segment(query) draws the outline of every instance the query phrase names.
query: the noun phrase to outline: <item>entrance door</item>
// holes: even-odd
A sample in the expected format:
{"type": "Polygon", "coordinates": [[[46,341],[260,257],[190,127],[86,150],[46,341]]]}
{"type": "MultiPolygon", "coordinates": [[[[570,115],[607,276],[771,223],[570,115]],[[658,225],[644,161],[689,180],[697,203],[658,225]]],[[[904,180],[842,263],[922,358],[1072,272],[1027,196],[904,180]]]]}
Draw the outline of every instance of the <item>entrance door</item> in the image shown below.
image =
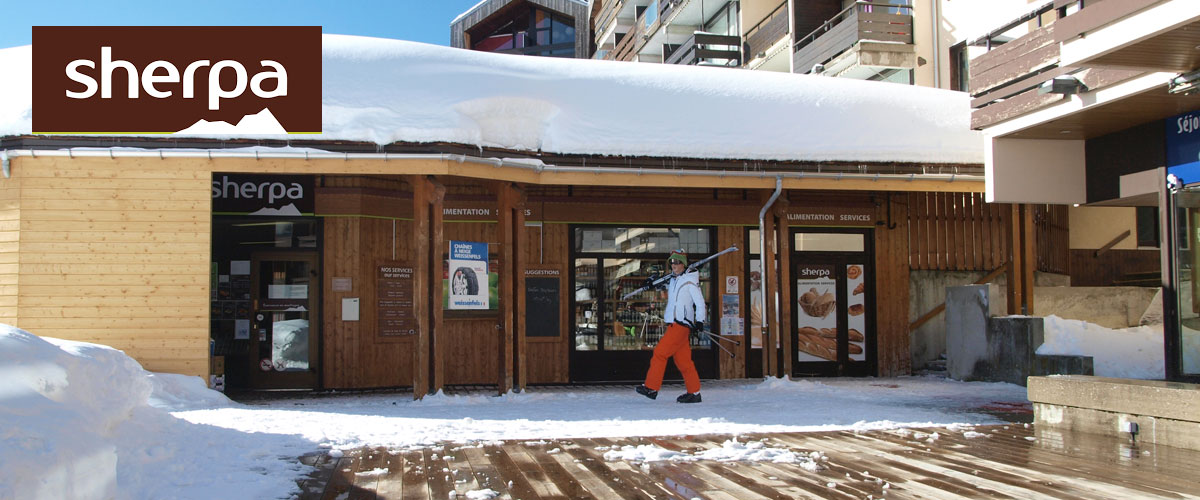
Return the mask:
{"type": "Polygon", "coordinates": [[[250,384],[252,388],[263,389],[316,388],[319,365],[319,343],[318,293],[320,283],[317,252],[265,252],[253,254],[251,267],[252,279],[252,309],[250,355],[250,384]]]}
{"type": "Polygon", "coordinates": [[[875,310],[873,261],[870,243],[870,230],[812,229],[793,229],[792,280],[793,292],[792,317],[793,321],[792,340],[795,347],[793,375],[869,376],[875,374],[875,310]]]}

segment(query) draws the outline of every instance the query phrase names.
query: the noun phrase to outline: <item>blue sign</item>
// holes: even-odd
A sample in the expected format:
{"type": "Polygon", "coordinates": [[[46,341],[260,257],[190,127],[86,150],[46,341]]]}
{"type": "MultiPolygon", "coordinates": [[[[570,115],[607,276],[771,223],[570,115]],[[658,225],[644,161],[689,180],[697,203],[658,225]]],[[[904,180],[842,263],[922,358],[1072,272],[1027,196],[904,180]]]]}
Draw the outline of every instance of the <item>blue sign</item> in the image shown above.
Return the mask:
{"type": "Polygon", "coordinates": [[[485,310],[490,308],[490,297],[488,265],[488,244],[484,242],[468,242],[451,240],[447,271],[449,279],[448,286],[448,309],[454,310],[473,309],[481,309],[485,310]]]}
{"type": "Polygon", "coordinates": [[[1179,115],[1165,120],[1166,134],[1166,162],[1169,174],[1173,174],[1180,179],[1185,185],[1200,182],[1200,111],[1179,115]]]}

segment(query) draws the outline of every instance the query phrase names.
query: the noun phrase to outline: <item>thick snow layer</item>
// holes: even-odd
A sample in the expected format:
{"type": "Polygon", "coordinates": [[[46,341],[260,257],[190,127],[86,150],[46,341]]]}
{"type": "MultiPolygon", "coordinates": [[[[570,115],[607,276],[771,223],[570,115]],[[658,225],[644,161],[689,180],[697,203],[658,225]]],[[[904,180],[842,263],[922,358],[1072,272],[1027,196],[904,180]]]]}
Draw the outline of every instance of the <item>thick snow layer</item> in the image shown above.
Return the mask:
{"type": "MultiPolygon", "coordinates": [[[[323,35],[323,133],[318,135],[260,136],[304,140],[353,140],[386,144],[394,142],[446,142],[558,153],[679,157],[715,159],[959,163],[983,163],[982,138],[969,127],[969,96],[965,93],[890,83],[722,68],[550,58],[485,53],[405,41],[337,35],[323,35]]],[[[31,47],[0,49],[0,65],[8,76],[0,80],[0,136],[31,133],[31,47]]],[[[230,136],[188,133],[184,136],[225,138],[230,136]]]]}
{"type": "MultiPolygon", "coordinates": [[[[1163,328],[1161,324],[1120,329],[1111,329],[1082,321],[1065,319],[1052,315],[1044,318],[1044,343],[1037,349],[1036,354],[1053,355],[1084,355],[1093,357],[1094,374],[1098,376],[1138,379],[1162,379],[1165,375],[1164,361],[1163,328]]],[[[1200,373],[1200,332],[1184,328],[1183,340],[1183,372],[1188,373],[1200,373]]]]}

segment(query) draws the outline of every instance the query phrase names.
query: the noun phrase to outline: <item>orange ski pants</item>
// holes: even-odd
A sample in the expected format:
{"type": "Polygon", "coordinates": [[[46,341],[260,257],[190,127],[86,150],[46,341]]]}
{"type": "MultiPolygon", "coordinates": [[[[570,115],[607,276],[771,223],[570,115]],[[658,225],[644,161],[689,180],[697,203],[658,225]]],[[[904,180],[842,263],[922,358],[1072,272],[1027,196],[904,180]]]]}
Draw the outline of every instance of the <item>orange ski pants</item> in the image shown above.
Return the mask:
{"type": "Polygon", "coordinates": [[[674,323],[669,325],[667,331],[654,349],[652,358],[644,384],[648,388],[658,391],[661,386],[668,358],[673,358],[676,366],[683,376],[687,393],[696,393],[700,391],[700,381],[691,357],[691,352],[689,340],[690,331],[688,327],[674,323]]]}

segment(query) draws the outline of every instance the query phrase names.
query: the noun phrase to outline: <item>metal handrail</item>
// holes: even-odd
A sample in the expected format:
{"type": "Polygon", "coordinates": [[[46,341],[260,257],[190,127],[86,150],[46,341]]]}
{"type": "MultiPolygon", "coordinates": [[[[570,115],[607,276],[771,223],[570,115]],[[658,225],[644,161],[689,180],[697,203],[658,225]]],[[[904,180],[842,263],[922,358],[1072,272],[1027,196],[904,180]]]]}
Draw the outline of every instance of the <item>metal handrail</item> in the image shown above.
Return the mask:
{"type": "Polygon", "coordinates": [[[910,17],[913,6],[909,4],[879,4],[867,1],[859,0],[853,4],[840,12],[804,37],[798,40],[793,46],[793,52],[794,52],[814,41],[823,33],[844,21],[848,13],[861,7],[867,7],[894,8],[898,10],[908,9],[910,17]]]}

